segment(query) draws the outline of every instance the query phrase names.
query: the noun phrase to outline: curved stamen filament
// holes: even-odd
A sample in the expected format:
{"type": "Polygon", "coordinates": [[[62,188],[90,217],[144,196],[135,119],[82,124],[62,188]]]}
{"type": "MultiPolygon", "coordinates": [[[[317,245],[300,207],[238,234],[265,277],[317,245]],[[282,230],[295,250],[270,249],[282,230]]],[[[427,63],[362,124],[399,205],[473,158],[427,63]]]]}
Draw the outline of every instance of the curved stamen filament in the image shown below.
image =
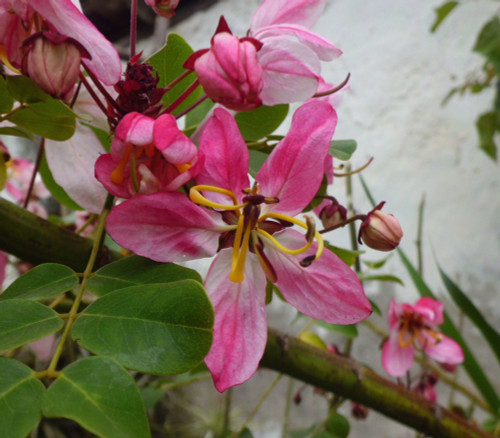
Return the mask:
{"type": "Polygon", "coordinates": [[[405,348],[412,344],[415,338],[415,335],[411,333],[409,329],[411,322],[409,318],[405,319],[403,325],[399,330],[399,343],[401,347],[405,348]],[[407,337],[409,334],[409,340],[407,337]]]}
{"type": "Polygon", "coordinates": [[[217,209],[236,211],[245,206],[243,204],[237,204],[237,199],[233,192],[225,189],[213,186],[207,185],[198,185],[191,188],[189,194],[190,199],[196,204],[217,209]],[[208,191],[222,194],[228,196],[232,200],[234,205],[227,205],[221,204],[211,201],[203,196],[200,191],[208,191]]]}
{"type": "MultiPolygon", "coordinates": [[[[261,229],[257,229],[257,232],[268,238],[277,248],[286,253],[294,255],[301,254],[310,248],[314,239],[317,241],[318,246],[316,251],[315,260],[320,257],[324,249],[324,242],[321,234],[317,231],[314,232],[314,238],[308,238],[308,241],[306,245],[300,248],[293,250],[285,247],[278,242],[273,236],[261,229]]],[[[311,230],[307,223],[296,218],[284,214],[271,212],[263,215],[259,218],[258,223],[259,223],[269,218],[277,219],[292,223],[301,227],[308,231],[311,230]]]]}
{"type": "Polygon", "coordinates": [[[238,227],[236,231],[235,239],[233,249],[231,273],[230,271],[229,279],[234,282],[242,282],[244,279],[244,267],[247,253],[249,246],[249,241],[252,229],[248,227],[244,230],[244,217],[242,214],[238,220],[238,227]],[[242,234],[243,236],[243,242],[242,239],[242,234]]]}
{"type": "Polygon", "coordinates": [[[117,167],[112,171],[111,176],[111,181],[116,184],[120,184],[123,182],[124,178],[124,171],[125,167],[129,160],[132,152],[132,144],[128,144],[126,148],[125,152],[117,167]]]}

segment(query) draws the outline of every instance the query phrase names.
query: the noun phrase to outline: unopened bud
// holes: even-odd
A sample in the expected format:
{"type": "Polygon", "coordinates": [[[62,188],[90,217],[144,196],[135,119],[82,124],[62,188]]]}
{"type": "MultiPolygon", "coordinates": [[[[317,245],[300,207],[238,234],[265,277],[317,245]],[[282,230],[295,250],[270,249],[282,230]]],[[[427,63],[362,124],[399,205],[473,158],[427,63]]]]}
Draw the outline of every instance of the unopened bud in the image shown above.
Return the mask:
{"type": "Polygon", "coordinates": [[[33,35],[24,42],[28,49],[23,59],[22,66],[22,72],[33,80],[41,89],[55,98],[67,101],[71,98],[72,93],[80,72],[80,62],[82,57],[90,58],[90,56],[80,43],[73,39],[62,35],[53,31],[45,31],[33,35]]]}
{"type": "Polygon", "coordinates": [[[159,15],[166,18],[170,18],[174,16],[174,12],[179,3],[179,0],[145,0],[145,3],[152,8],[159,15]]]}
{"type": "Polygon", "coordinates": [[[347,219],[347,212],[346,208],[339,204],[337,200],[333,198],[330,203],[323,208],[320,213],[319,216],[320,219],[324,228],[327,229],[333,228],[343,222],[347,219]]]}
{"type": "Polygon", "coordinates": [[[366,406],[353,402],[351,412],[353,417],[359,420],[363,420],[366,419],[369,413],[369,409],[366,406]]]}
{"type": "Polygon", "coordinates": [[[361,225],[359,233],[358,240],[361,244],[361,241],[371,248],[381,251],[390,251],[394,249],[398,246],[403,235],[403,232],[401,226],[398,221],[393,215],[382,212],[381,209],[385,202],[382,202],[369,213],[361,225]]]}

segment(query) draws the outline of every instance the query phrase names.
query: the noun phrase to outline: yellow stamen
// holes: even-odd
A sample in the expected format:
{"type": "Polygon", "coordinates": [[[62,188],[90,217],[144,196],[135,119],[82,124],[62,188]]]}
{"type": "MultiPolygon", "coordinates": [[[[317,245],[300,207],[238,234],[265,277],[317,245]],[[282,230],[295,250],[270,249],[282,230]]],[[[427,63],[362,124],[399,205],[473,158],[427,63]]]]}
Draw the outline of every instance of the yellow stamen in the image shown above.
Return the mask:
{"type": "Polygon", "coordinates": [[[117,167],[113,171],[111,174],[111,181],[116,184],[120,184],[123,182],[124,178],[124,171],[125,167],[129,160],[132,150],[132,146],[130,143],[127,147],[125,152],[117,167]]]}
{"type": "MultiPolygon", "coordinates": [[[[288,216],[284,214],[280,213],[275,213],[271,212],[264,215],[260,217],[258,221],[259,223],[269,218],[279,219],[288,222],[290,222],[303,228],[308,231],[311,228],[306,223],[296,218],[288,216]]],[[[289,254],[299,254],[304,252],[310,247],[312,243],[312,239],[308,239],[308,243],[304,247],[294,250],[288,249],[283,246],[274,238],[268,233],[260,229],[256,230],[262,234],[269,238],[280,250],[289,254]]],[[[320,233],[316,231],[314,234],[314,238],[316,239],[318,245],[315,256],[315,260],[320,257],[324,249],[324,242],[322,237],[320,233]]]]}
{"type": "Polygon", "coordinates": [[[190,199],[196,204],[217,209],[226,210],[230,210],[234,211],[238,210],[244,206],[244,204],[237,204],[237,199],[233,192],[225,189],[213,186],[207,185],[198,185],[191,188],[189,194],[190,199]],[[203,196],[200,192],[202,191],[208,191],[222,194],[230,197],[234,205],[227,205],[221,204],[211,201],[203,196]]]}
{"type": "Polygon", "coordinates": [[[0,61],[9,68],[9,69],[18,74],[22,74],[22,72],[13,66],[8,59],[5,47],[6,46],[0,45],[0,61]]]}
{"type": "Polygon", "coordinates": [[[251,234],[252,230],[249,226],[244,230],[243,241],[240,248],[241,235],[243,229],[244,217],[242,214],[239,219],[238,228],[236,234],[235,241],[233,249],[233,259],[232,268],[229,277],[230,280],[234,282],[242,282],[244,279],[244,268],[247,254],[249,246],[249,241],[251,234]]]}
{"type": "Polygon", "coordinates": [[[405,318],[403,326],[399,331],[399,343],[401,347],[405,348],[412,344],[414,340],[415,336],[411,334],[409,330],[410,322],[411,322],[409,318],[405,318]],[[405,335],[410,335],[409,339],[405,339],[405,335]]]}
{"type": "Polygon", "coordinates": [[[174,164],[174,165],[181,174],[185,172],[190,169],[191,166],[192,168],[192,163],[184,163],[182,164],[174,164]]]}

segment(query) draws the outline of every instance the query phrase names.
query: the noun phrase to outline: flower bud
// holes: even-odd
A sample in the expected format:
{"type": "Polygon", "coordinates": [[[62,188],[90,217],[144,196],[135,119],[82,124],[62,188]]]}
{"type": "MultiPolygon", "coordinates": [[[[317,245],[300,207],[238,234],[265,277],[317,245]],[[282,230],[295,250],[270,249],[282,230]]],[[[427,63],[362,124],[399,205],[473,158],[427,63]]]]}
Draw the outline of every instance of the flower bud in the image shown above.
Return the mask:
{"type": "Polygon", "coordinates": [[[358,237],[358,240],[361,244],[361,241],[371,248],[381,251],[390,251],[394,249],[398,246],[403,235],[402,229],[398,221],[393,215],[382,212],[381,209],[386,202],[382,202],[371,211],[361,225],[358,237]]]}
{"type": "Polygon", "coordinates": [[[361,404],[354,402],[353,401],[351,411],[353,417],[359,420],[363,420],[367,418],[369,413],[369,408],[361,404]]]}
{"type": "Polygon", "coordinates": [[[64,36],[54,31],[45,31],[33,35],[24,42],[24,46],[29,46],[24,56],[22,64],[22,72],[33,80],[41,89],[55,98],[58,98],[64,101],[68,101],[71,97],[80,72],[80,62],[82,57],[90,58],[89,54],[76,40],[64,36]]]}
{"type": "Polygon", "coordinates": [[[180,0],[145,0],[145,3],[153,9],[158,15],[166,18],[170,18],[174,16],[175,9],[178,5],[180,0]]]}
{"type": "Polygon", "coordinates": [[[195,52],[184,64],[185,68],[194,70],[203,89],[210,99],[230,109],[238,111],[252,110],[260,106],[262,102],[260,95],[263,87],[262,69],[257,57],[257,52],[261,47],[261,43],[252,38],[244,38],[240,39],[231,34],[222,17],[218,32],[214,35],[210,49],[195,52]]]}
{"type": "Polygon", "coordinates": [[[343,222],[347,219],[347,212],[346,208],[339,204],[337,200],[333,198],[330,203],[323,208],[320,213],[319,216],[320,219],[324,228],[327,229],[333,228],[337,225],[343,222]]]}

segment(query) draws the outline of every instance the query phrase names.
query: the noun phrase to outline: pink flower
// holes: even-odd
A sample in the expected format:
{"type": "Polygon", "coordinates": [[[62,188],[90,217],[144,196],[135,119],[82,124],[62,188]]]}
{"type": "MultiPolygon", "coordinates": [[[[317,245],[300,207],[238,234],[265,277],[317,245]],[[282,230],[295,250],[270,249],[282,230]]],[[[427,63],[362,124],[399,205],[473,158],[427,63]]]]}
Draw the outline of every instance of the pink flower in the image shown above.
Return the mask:
{"type": "Polygon", "coordinates": [[[330,61],[341,55],[341,50],[325,39],[310,30],[321,15],[327,0],[265,0],[252,17],[249,35],[262,43],[262,48],[258,53],[258,58],[263,70],[263,78],[264,86],[261,95],[262,100],[265,105],[303,101],[314,95],[322,82],[321,73],[321,61],[330,61]]]}
{"type": "Polygon", "coordinates": [[[179,0],[145,0],[145,3],[152,8],[159,15],[166,18],[170,18],[174,16],[174,12],[179,3],[179,0]]]}
{"type": "Polygon", "coordinates": [[[46,24],[51,30],[56,30],[59,34],[78,41],[88,53],[90,57],[82,61],[104,84],[109,85],[115,84],[121,77],[121,62],[117,51],[112,45],[83,14],[71,0],[0,0],[0,46],[4,54],[3,62],[11,65],[15,68],[20,68],[24,52],[22,42],[35,32],[35,22],[46,24]]]}
{"type": "Polygon", "coordinates": [[[256,108],[262,104],[260,96],[263,87],[262,74],[262,69],[257,59],[257,52],[262,45],[253,38],[244,38],[240,39],[234,36],[229,29],[223,17],[221,17],[218,28],[211,42],[211,48],[195,52],[186,62],[184,66],[195,71],[199,81],[207,95],[214,101],[236,111],[249,110],[256,108]]]}
{"type": "Polygon", "coordinates": [[[390,303],[388,313],[390,332],[388,340],[384,344],[382,352],[382,364],[387,373],[394,377],[402,376],[412,367],[415,349],[421,350],[429,357],[439,362],[450,364],[457,364],[463,362],[464,356],[461,348],[455,341],[438,331],[435,327],[443,323],[443,304],[429,297],[425,297],[418,300],[414,306],[407,304],[398,304],[394,299],[390,303]]]}
{"type": "Polygon", "coordinates": [[[213,376],[216,387],[220,392],[248,380],[254,373],[264,352],[267,336],[267,320],[265,308],[266,278],[274,283],[288,302],[306,315],[332,323],[353,324],[369,316],[372,308],[355,273],[331,252],[325,249],[321,236],[315,229],[311,220],[302,221],[294,217],[302,211],[316,194],[322,180],[322,173],[316,168],[328,152],[337,119],[334,110],[325,102],[309,102],[296,110],[290,131],[269,156],[256,177],[256,182],[251,188],[248,176],[249,155],[248,149],[232,116],[219,107],[205,127],[200,140],[200,152],[206,156],[206,165],[196,178],[198,185],[191,189],[190,200],[181,193],[159,193],[134,197],[113,209],[108,219],[108,231],[117,242],[138,254],[163,262],[188,260],[217,254],[207,275],[205,286],[215,310],[214,343],[205,361],[213,376]],[[305,230],[305,236],[290,227],[292,223],[305,230]]]}
{"type": "Polygon", "coordinates": [[[174,191],[193,178],[199,171],[203,163],[203,157],[198,156],[196,147],[178,128],[175,118],[169,114],[160,115],[156,120],[133,111],[122,118],[115,131],[115,135],[111,147],[111,153],[100,156],[96,163],[96,177],[106,188],[113,195],[124,198],[128,198],[139,193],[153,193],[159,191],[174,191]]]}

